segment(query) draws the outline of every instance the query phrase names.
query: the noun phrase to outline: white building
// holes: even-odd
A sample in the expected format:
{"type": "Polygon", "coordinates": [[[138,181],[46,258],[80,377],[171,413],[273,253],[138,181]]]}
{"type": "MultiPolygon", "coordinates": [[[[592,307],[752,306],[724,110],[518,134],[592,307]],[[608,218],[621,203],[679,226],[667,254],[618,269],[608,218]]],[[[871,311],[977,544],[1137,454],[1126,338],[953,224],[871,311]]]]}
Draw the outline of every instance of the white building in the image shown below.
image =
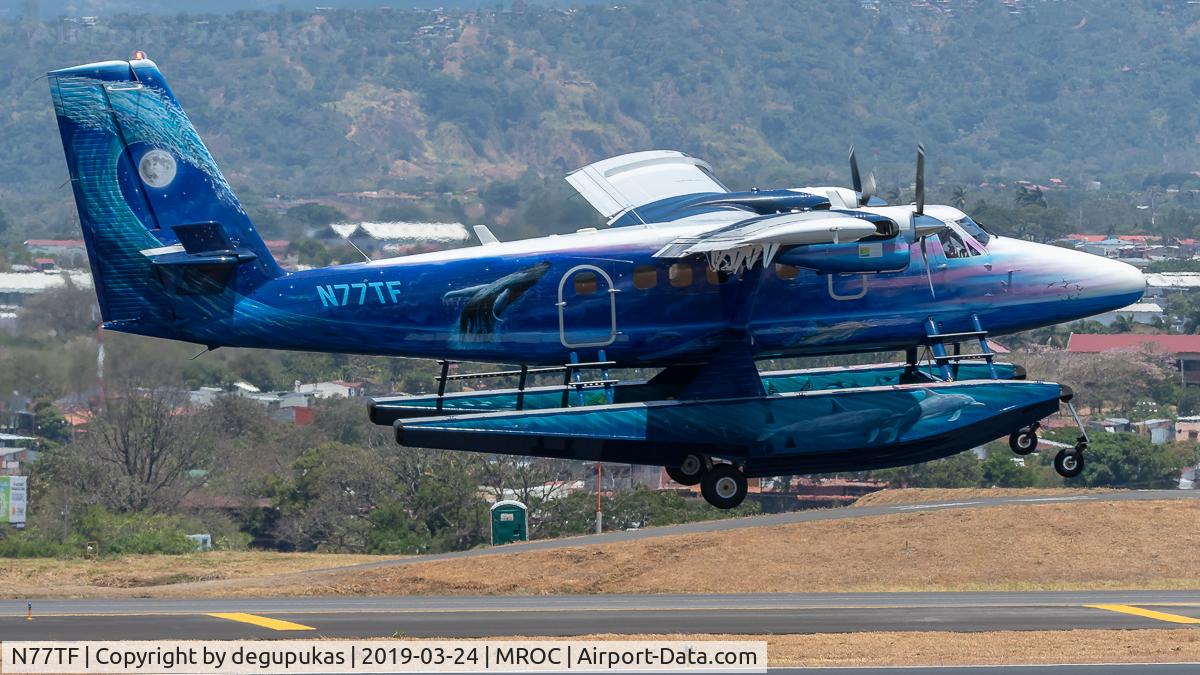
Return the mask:
{"type": "Polygon", "coordinates": [[[1192,292],[1200,290],[1200,273],[1188,272],[1166,272],[1162,273],[1149,273],[1145,274],[1147,285],[1146,299],[1165,297],[1168,293],[1177,292],[1192,292]]]}
{"type": "Polygon", "coordinates": [[[15,331],[18,310],[33,296],[47,291],[65,287],[69,281],[78,288],[89,288],[93,286],[90,272],[78,271],[65,272],[61,271],[48,272],[30,271],[28,272],[0,272],[0,330],[15,331]]]}
{"type": "Polygon", "coordinates": [[[1095,316],[1091,319],[1099,322],[1107,327],[1116,322],[1119,317],[1130,317],[1135,323],[1150,324],[1163,317],[1163,308],[1155,302],[1138,302],[1123,308],[1095,316]]]}

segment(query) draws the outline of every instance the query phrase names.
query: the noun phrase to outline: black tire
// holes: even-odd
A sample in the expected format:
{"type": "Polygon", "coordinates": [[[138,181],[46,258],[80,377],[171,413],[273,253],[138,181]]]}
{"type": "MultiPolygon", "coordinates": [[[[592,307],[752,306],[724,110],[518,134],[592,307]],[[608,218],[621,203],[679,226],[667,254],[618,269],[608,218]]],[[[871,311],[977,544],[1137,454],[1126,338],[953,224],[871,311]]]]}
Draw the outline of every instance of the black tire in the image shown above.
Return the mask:
{"type": "Polygon", "coordinates": [[[1081,474],[1084,469],[1084,460],[1082,451],[1074,448],[1059,450],[1054,459],[1054,468],[1059,475],[1065,478],[1073,478],[1081,474]]]}
{"type": "Polygon", "coordinates": [[[669,477],[675,482],[684,486],[693,486],[700,483],[705,473],[706,465],[704,459],[694,455],[689,455],[679,467],[670,466],[664,467],[669,477]]]}
{"type": "Polygon", "coordinates": [[[1035,432],[1022,429],[1014,433],[1009,436],[1009,444],[1011,449],[1015,454],[1023,456],[1027,455],[1035,451],[1038,446],[1038,436],[1035,432]]]}
{"type": "Polygon", "coordinates": [[[717,508],[726,509],[733,509],[742,503],[746,496],[748,487],[746,477],[742,471],[730,464],[717,464],[704,474],[701,484],[701,491],[706,501],[717,508]]]}

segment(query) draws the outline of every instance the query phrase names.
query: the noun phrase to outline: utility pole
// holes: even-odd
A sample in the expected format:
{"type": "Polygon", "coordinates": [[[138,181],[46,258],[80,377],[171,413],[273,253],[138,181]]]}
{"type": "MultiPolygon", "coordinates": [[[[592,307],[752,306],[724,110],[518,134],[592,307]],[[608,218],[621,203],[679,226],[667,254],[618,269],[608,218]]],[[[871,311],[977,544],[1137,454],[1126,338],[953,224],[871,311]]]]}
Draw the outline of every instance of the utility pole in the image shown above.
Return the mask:
{"type": "Polygon", "coordinates": [[[602,510],[602,463],[597,461],[597,506],[595,528],[595,534],[602,534],[602,525],[603,521],[602,510]]]}

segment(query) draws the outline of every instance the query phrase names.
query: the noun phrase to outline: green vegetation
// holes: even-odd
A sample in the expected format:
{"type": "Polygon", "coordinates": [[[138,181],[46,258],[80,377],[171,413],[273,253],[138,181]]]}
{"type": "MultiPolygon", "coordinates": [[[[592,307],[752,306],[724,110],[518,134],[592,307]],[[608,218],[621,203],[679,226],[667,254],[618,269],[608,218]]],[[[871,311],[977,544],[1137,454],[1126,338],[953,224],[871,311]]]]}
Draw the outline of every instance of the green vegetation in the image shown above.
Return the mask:
{"type": "MultiPolygon", "coordinates": [[[[867,473],[868,477],[891,481],[894,486],[924,488],[944,487],[1112,487],[1154,489],[1176,487],[1180,469],[1200,462],[1200,455],[1195,444],[1152,444],[1148,439],[1135,434],[1092,432],[1084,472],[1079,478],[1065,481],[1054,472],[1053,459],[1058,450],[1047,445],[1041,446],[1036,454],[1021,458],[1014,455],[1003,441],[988,444],[986,458],[981,460],[972,453],[963,453],[944,459],[911,466],[867,473]]],[[[1073,444],[1078,434],[1077,430],[1061,430],[1048,434],[1049,439],[1073,444]]]]}
{"type": "MultiPolygon", "coordinates": [[[[0,120],[7,151],[0,156],[1,206],[20,227],[9,227],[0,240],[74,234],[49,96],[37,78],[48,69],[126,55],[112,52],[113,44],[136,44],[159,62],[253,216],[268,234],[294,233],[306,211],[266,214],[262,200],[383,189],[419,194],[422,201],[405,212],[498,224],[501,237],[590,225],[593,215],[560,179],[564,172],[613,153],[658,147],[676,148],[706,158],[732,186],[845,183],[844,148],[854,141],[892,200],[909,199],[914,144],[923,140],[930,149],[931,199],[977,207],[997,229],[1024,236],[1053,237],[1069,225],[1097,232],[1149,223],[1149,213],[1133,207],[1155,202],[1160,226],[1190,235],[1200,219],[1194,200],[1200,149],[1188,140],[1200,134],[1200,111],[1189,103],[1200,90],[1193,39],[1200,8],[1184,3],[1130,5],[1115,0],[1027,4],[1015,15],[1002,3],[953,2],[951,13],[889,1],[869,6],[769,1],[751,7],[712,0],[639,0],[616,7],[606,3],[509,11],[452,9],[441,12],[381,9],[309,11],[286,9],[202,15],[102,16],[97,26],[0,14],[0,88],[10,112],[0,120]],[[1016,186],[1019,178],[1046,185],[1060,177],[1069,188],[1046,191],[1016,186]]],[[[373,218],[397,204],[356,203],[352,209],[373,218]]]]}

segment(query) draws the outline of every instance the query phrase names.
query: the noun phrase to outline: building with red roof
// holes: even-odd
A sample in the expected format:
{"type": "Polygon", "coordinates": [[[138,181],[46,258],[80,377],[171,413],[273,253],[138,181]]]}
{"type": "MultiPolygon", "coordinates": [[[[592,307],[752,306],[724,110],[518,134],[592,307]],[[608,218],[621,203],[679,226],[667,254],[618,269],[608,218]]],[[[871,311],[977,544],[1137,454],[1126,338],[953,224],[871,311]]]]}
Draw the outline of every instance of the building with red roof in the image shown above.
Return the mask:
{"type": "Polygon", "coordinates": [[[1133,333],[1113,334],[1093,334],[1073,333],[1069,339],[1067,348],[1070,353],[1101,353],[1122,350],[1149,350],[1171,355],[1175,358],[1181,373],[1181,383],[1186,384],[1200,384],[1200,335],[1137,334],[1133,333]]]}

